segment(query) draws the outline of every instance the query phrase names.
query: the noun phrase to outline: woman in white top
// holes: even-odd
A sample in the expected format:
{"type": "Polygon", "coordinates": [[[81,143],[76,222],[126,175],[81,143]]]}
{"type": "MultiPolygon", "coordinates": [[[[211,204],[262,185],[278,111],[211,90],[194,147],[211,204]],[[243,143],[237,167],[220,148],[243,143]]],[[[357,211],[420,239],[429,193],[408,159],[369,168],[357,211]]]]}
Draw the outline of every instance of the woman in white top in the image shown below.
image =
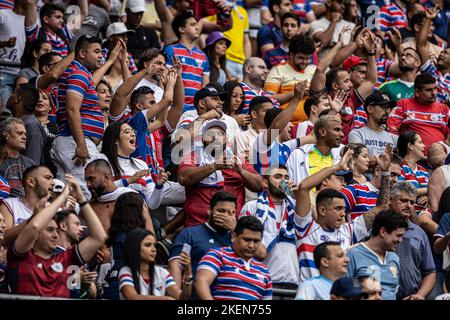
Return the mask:
{"type": "Polygon", "coordinates": [[[156,185],[154,181],[147,163],[139,159],[130,156],[136,149],[136,135],[134,130],[129,124],[120,122],[115,122],[106,128],[104,135],[101,152],[106,156],[113,170],[115,180],[115,185],[119,187],[128,187],[142,194],[144,197],[149,208],[154,209],[158,208],[161,204],[163,195],[164,185],[168,178],[168,174],[161,170],[158,175],[156,185]],[[134,178],[139,175],[138,179],[134,178]]]}
{"type": "Polygon", "coordinates": [[[119,276],[119,282],[120,296],[121,300],[169,300],[178,299],[185,300],[189,299],[192,289],[192,282],[191,263],[190,256],[182,251],[181,258],[182,264],[184,268],[183,282],[180,289],[168,271],[160,266],[155,265],[155,260],[157,251],[155,247],[156,239],[153,233],[145,229],[138,228],[129,232],[125,241],[124,248],[124,254],[125,266],[120,269],[119,276]]]}

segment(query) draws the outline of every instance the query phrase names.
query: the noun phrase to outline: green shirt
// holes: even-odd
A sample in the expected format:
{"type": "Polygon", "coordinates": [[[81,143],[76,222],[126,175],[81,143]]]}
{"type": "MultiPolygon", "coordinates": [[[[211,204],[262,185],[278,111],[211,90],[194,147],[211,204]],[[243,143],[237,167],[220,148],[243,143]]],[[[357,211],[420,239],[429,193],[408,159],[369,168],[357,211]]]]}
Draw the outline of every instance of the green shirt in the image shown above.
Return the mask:
{"type": "Polygon", "coordinates": [[[378,89],[382,92],[388,95],[389,99],[396,101],[400,100],[414,97],[414,83],[409,83],[398,79],[389,81],[382,84],[378,89]]]}

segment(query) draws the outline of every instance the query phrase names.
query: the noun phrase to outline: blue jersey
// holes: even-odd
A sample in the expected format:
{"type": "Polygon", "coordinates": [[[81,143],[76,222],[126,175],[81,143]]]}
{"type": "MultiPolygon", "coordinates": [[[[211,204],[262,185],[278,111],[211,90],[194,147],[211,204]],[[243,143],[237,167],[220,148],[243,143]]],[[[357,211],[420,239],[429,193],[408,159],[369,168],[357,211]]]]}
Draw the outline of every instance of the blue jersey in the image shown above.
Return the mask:
{"type": "Polygon", "coordinates": [[[348,252],[349,263],[347,275],[354,278],[366,277],[373,277],[381,283],[382,293],[382,300],[396,300],[396,296],[400,282],[400,260],[396,253],[392,252],[386,252],[383,262],[380,257],[363,243],[352,246],[348,252]]]}

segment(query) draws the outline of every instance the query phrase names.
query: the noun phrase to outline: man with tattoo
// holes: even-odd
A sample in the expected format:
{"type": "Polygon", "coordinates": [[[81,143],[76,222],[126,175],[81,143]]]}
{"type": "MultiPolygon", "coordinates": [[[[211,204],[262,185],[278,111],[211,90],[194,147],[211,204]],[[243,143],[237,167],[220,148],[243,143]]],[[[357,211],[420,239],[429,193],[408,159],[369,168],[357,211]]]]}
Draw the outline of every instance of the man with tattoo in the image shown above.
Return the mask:
{"type": "Polygon", "coordinates": [[[347,251],[355,242],[359,242],[363,240],[368,236],[368,232],[371,228],[376,215],[382,210],[387,208],[389,200],[390,178],[389,168],[392,154],[392,148],[387,148],[383,154],[377,158],[377,165],[380,166],[382,173],[380,192],[376,206],[365,214],[358,217],[352,222],[345,222],[345,204],[343,195],[339,191],[332,189],[327,189],[321,190],[317,196],[316,201],[317,218],[314,220],[312,214],[309,192],[323,180],[341,170],[349,170],[348,165],[348,161],[353,154],[352,150],[347,151],[337,165],[325,168],[303,180],[298,189],[296,213],[294,220],[296,226],[297,240],[297,244],[301,268],[300,277],[300,283],[311,277],[319,276],[320,273],[314,263],[313,254],[315,247],[321,243],[327,241],[335,241],[339,242],[343,250],[347,251]]]}

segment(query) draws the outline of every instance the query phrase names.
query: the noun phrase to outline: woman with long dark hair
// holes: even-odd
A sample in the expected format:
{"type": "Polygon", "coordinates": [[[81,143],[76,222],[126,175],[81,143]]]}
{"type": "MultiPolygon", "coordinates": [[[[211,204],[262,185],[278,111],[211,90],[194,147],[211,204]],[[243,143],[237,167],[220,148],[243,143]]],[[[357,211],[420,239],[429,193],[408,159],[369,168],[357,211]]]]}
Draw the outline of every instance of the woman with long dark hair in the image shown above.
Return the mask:
{"type": "Polygon", "coordinates": [[[216,31],[213,32],[206,38],[204,51],[208,58],[210,66],[210,82],[216,82],[222,85],[227,81],[230,77],[226,68],[226,52],[230,45],[231,45],[231,41],[224,36],[221,32],[216,31]]]}
{"type": "Polygon", "coordinates": [[[363,184],[367,183],[367,179],[365,175],[369,169],[370,160],[369,160],[367,147],[363,144],[359,143],[350,143],[344,147],[340,154],[344,155],[348,150],[352,150],[353,152],[348,164],[353,174],[353,179],[356,184],[363,184]]]}
{"type": "Polygon", "coordinates": [[[40,73],[39,70],[39,65],[38,61],[40,57],[44,54],[48,52],[52,52],[52,47],[50,43],[44,40],[40,39],[35,40],[30,42],[26,45],[24,54],[22,57],[22,69],[19,73],[16,80],[16,85],[27,83],[29,82],[31,78],[38,77],[40,73]]]}
{"type": "Polygon", "coordinates": [[[245,97],[243,89],[240,83],[233,80],[225,83],[223,87],[227,95],[226,100],[223,105],[223,109],[224,113],[234,118],[238,124],[242,128],[247,128],[247,126],[251,124],[252,119],[251,115],[247,114],[240,114],[240,112],[244,106],[245,102],[245,97]]]}
{"type": "Polygon", "coordinates": [[[416,211],[418,214],[421,210],[425,209],[428,201],[427,194],[427,190],[429,178],[429,174],[425,168],[417,163],[425,158],[424,153],[425,146],[419,134],[413,131],[407,131],[399,135],[397,146],[399,156],[403,158],[402,173],[398,178],[398,181],[406,181],[411,183],[417,188],[417,194],[416,211]]]}
{"type": "Polygon", "coordinates": [[[116,181],[115,184],[119,186],[126,186],[144,195],[147,204],[150,209],[155,209],[159,207],[162,200],[163,190],[163,186],[169,177],[164,171],[160,171],[158,175],[158,181],[154,182],[150,173],[148,165],[144,161],[130,156],[136,149],[136,135],[133,128],[129,124],[121,122],[114,122],[106,128],[103,139],[101,151],[107,158],[113,170],[113,174],[116,181]],[[129,185],[130,179],[136,174],[140,172],[141,178],[129,185]]]}
{"type": "Polygon", "coordinates": [[[153,228],[152,221],[142,197],[140,194],[133,192],[128,192],[121,195],[117,198],[111,220],[111,224],[108,233],[108,238],[106,245],[111,248],[111,275],[108,280],[108,287],[105,291],[103,297],[108,299],[117,300],[119,299],[119,291],[117,274],[124,265],[124,244],[127,233],[137,228],[144,228],[153,232],[153,228]]]}
{"type": "Polygon", "coordinates": [[[181,289],[179,289],[173,278],[167,270],[159,266],[155,265],[155,261],[157,252],[155,247],[156,239],[155,235],[147,230],[140,228],[130,231],[127,235],[124,246],[124,254],[125,266],[122,267],[119,273],[120,285],[120,294],[121,300],[167,300],[180,299],[185,300],[189,299],[192,289],[192,272],[190,256],[183,251],[181,255],[181,261],[184,271],[183,279],[181,289]]]}

